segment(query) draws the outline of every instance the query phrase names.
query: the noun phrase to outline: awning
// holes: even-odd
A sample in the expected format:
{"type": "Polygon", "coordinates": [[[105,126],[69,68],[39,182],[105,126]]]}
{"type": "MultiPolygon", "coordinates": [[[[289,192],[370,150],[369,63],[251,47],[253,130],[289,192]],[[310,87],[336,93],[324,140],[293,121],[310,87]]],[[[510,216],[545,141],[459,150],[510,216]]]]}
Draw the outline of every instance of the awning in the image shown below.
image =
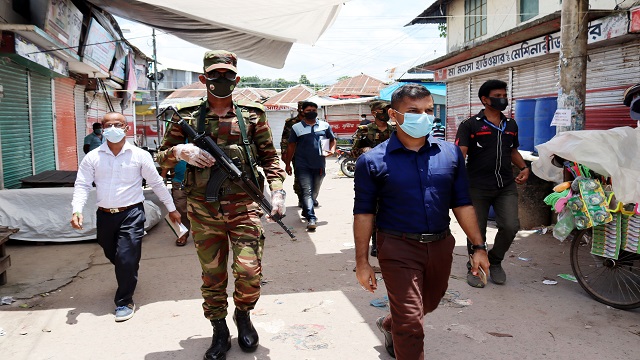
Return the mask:
{"type": "Polygon", "coordinates": [[[381,90],[379,98],[383,100],[390,101],[392,95],[394,91],[403,85],[410,83],[414,83],[422,85],[430,91],[434,100],[434,104],[441,104],[446,105],[446,85],[439,83],[431,83],[409,82],[396,82],[381,90]]]}
{"type": "Polygon", "coordinates": [[[93,4],[112,14],[144,24],[169,33],[184,40],[209,49],[223,49],[235,52],[240,58],[275,68],[282,68],[293,43],[314,44],[325,30],[332,24],[345,0],[323,0],[309,1],[305,0],[269,1],[254,0],[236,1],[206,0],[87,0],[93,4]]]}

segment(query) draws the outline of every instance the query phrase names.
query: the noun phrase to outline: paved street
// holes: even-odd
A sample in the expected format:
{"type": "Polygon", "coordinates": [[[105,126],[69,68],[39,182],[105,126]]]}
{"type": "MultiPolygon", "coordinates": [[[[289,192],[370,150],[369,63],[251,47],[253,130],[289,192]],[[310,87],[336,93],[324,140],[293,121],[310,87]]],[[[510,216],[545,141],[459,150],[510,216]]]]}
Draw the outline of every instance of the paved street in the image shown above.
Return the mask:
{"type": "MultiPolygon", "coordinates": [[[[74,359],[200,359],[210,342],[211,326],[203,317],[201,308],[199,268],[191,239],[186,247],[175,247],[167,225],[162,223],[150,231],[144,241],[139,283],[135,298],[138,308],[134,317],[123,323],[114,323],[112,301],[115,285],[113,269],[95,242],[59,244],[11,244],[9,248],[13,264],[9,271],[9,284],[0,288],[0,295],[28,297],[0,307],[0,327],[6,332],[0,338],[0,358],[13,360],[74,359]]],[[[557,274],[571,274],[568,242],[560,243],[548,233],[544,235],[531,231],[521,231],[503,265],[509,278],[504,287],[490,284],[484,289],[470,288],[465,281],[465,237],[455,221],[451,227],[457,242],[449,290],[442,305],[425,319],[425,355],[430,359],[637,359],[640,336],[640,311],[620,311],[593,301],[576,283],[560,278],[557,274]],[[543,285],[544,278],[557,280],[557,285],[543,285]]],[[[286,224],[295,230],[297,241],[291,241],[276,224],[266,224],[267,239],[265,248],[263,294],[251,316],[261,336],[260,348],[254,354],[245,354],[238,348],[235,328],[230,316],[228,321],[232,334],[232,347],[227,359],[390,359],[382,344],[382,337],[375,325],[375,319],[386,313],[385,307],[372,306],[371,302],[384,306],[385,287],[383,281],[374,295],[363,291],[355,280],[352,224],[353,180],[340,175],[335,159],[328,159],[328,172],[319,197],[318,226],[316,233],[306,233],[289,179],[285,185],[288,192],[286,224]]]]}

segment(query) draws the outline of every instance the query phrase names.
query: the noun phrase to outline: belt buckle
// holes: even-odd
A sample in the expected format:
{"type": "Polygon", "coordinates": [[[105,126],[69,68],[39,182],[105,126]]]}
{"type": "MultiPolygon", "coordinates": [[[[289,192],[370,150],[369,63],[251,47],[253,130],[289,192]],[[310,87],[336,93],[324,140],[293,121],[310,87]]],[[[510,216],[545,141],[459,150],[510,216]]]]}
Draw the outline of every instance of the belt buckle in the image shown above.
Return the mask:
{"type": "Polygon", "coordinates": [[[427,243],[432,241],[429,238],[434,234],[421,234],[420,237],[419,242],[423,243],[427,243]]]}
{"type": "Polygon", "coordinates": [[[121,211],[117,208],[111,208],[110,207],[109,212],[113,214],[116,213],[117,213],[121,211]]]}

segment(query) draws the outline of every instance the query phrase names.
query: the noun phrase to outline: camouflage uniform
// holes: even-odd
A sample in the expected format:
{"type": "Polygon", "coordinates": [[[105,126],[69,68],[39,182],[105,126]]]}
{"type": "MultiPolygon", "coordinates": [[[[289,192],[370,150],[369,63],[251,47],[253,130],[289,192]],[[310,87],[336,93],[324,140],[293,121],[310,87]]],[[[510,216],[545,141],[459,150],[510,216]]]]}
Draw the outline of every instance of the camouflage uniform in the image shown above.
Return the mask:
{"type": "MultiPolygon", "coordinates": [[[[191,225],[192,235],[202,269],[202,290],[204,315],[210,320],[224,319],[227,314],[227,289],[228,277],[227,262],[229,251],[233,251],[233,260],[232,269],[235,280],[234,303],[239,311],[248,311],[253,309],[260,295],[260,283],[262,276],[262,266],[261,262],[264,240],[260,218],[263,214],[258,205],[238,186],[228,180],[221,186],[221,195],[218,202],[205,202],[206,185],[209,178],[210,168],[201,169],[189,165],[185,177],[185,190],[187,194],[187,212],[191,225]]],[[[272,191],[281,189],[286,173],[281,169],[263,105],[248,102],[238,104],[242,112],[254,161],[261,166],[272,191]]],[[[238,120],[234,109],[221,117],[210,111],[206,116],[205,130],[211,137],[230,157],[239,159],[245,171],[253,171],[252,167],[246,162],[238,120]]],[[[179,126],[171,124],[167,130],[157,161],[164,168],[172,168],[177,162],[172,147],[185,142],[185,136],[179,126]]],[[[180,110],[181,115],[197,129],[200,107],[196,106],[180,110]]]]}
{"type": "Polygon", "coordinates": [[[391,135],[395,128],[388,124],[386,129],[383,131],[379,130],[375,122],[373,122],[367,125],[360,125],[354,136],[354,142],[352,148],[352,154],[354,157],[358,157],[365,152],[363,148],[372,148],[387,140],[391,135]]]}
{"type": "MultiPolygon", "coordinates": [[[[300,113],[301,111],[300,107],[303,101],[299,101],[298,104],[298,115],[294,117],[286,119],[283,130],[280,144],[281,154],[281,158],[284,160],[286,157],[286,150],[289,142],[288,141],[292,127],[299,122],[304,120],[300,113]]],[[[300,204],[302,200],[302,189],[299,182],[297,178],[294,173],[294,182],[293,187],[294,191],[297,196],[300,204]]],[[[293,163],[293,164],[295,168],[295,163],[293,163]]],[[[292,162],[294,161],[292,158],[292,162]]]]}

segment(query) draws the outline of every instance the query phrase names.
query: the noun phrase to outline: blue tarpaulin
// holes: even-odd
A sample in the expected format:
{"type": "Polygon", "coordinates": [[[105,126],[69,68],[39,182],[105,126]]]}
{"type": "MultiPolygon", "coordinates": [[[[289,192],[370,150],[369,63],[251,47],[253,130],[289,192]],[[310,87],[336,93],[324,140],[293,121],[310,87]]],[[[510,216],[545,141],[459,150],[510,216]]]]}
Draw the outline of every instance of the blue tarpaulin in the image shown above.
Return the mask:
{"type": "Polygon", "coordinates": [[[413,82],[396,82],[381,90],[379,95],[380,99],[390,101],[392,93],[398,88],[405,84],[412,83],[420,84],[426,88],[432,93],[434,100],[434,104],[439,104],[446,105],[446,85],[441,83],[435,83],[413,82]]]}

